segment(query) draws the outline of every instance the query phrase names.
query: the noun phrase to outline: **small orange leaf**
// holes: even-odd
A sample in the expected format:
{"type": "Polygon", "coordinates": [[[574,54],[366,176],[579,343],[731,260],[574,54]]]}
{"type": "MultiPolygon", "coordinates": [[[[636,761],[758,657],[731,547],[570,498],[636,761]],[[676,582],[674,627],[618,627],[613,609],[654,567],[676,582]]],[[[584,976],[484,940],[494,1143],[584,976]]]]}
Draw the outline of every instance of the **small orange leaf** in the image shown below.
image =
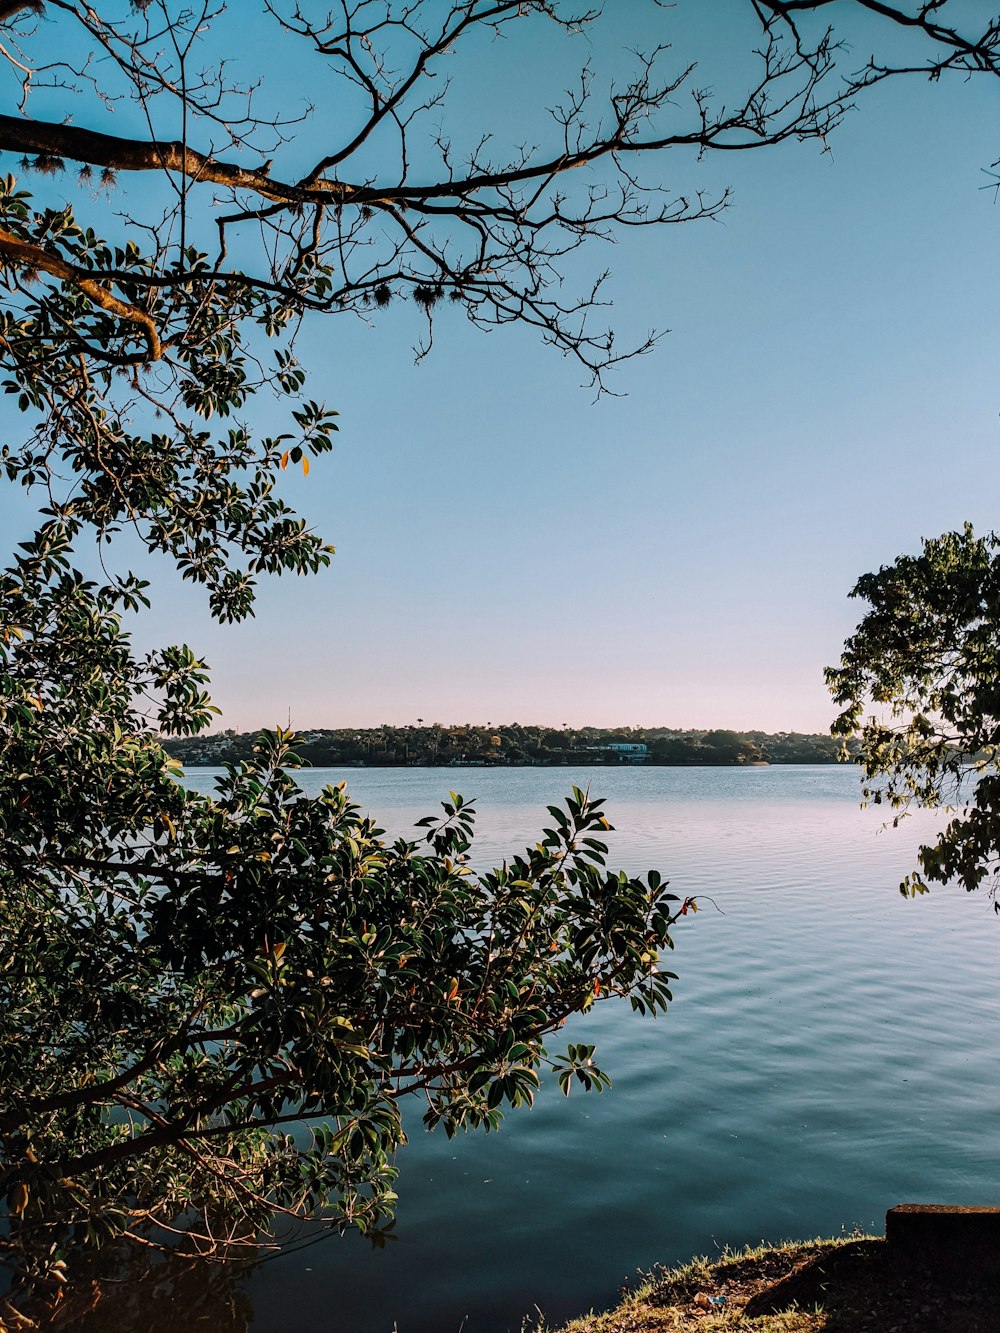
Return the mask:
{"type": "Polygon", "coordinates": [[[303,475],[305,476],[309,474],[310,468],[310,464],[308,458],[304,457],[303,456],[302,461],[303,475]]]}
{"type": "Polygon", "coordinates": [[[290,455],[287,450],[282,456],[280,461],[280,465],[283,470],[286,469],[289,461],[290,455]]]}
{"type": "Polygon", "coordinates": [[[458,995],[459,985],[458,980],[453,978],[450,982],[445,998],[449,1001],[455,999],[458,995]]]}
{"type": "Polygon", "coordinates": [[[595,978],[594,983],[594,993],[595,997],[599,997],[601,993],[601,983],[599,978],[595,978]]]}

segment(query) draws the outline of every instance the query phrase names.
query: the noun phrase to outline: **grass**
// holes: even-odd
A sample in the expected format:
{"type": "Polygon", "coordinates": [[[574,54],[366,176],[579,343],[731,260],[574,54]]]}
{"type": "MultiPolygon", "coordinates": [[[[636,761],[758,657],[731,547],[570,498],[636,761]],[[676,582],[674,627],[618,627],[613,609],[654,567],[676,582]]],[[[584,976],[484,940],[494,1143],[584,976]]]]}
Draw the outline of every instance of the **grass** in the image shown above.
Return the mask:
{"type": "Polygon", "coordinates": [[[1000,1290],[977,1275],[901,1274],[887,1264],[884,1239],[871,1236],[856,1236],[837,1240],[819,1239],[724,1253],[717,1259],[698,1258],[680,1268],[654,1271],[611,1312],[576,1319],[555,1333],[666,1333],[675,1329],[705,1333],[876,1333],[994,1333],[1000,1326],[1000,1290]]]}

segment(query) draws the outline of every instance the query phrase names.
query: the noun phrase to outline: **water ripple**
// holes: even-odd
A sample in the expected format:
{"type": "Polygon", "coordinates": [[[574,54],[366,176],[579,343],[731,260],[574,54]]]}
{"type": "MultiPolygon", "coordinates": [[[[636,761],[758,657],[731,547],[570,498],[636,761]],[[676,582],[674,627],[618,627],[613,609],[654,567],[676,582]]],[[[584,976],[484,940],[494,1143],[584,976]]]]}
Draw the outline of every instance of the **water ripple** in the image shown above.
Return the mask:
{"type": "Polygon", "coordinates": [[[825,767],[796,769],[376,770],[308,774],[310,788],[346,775],[354,793],[393,833],[406,831],[456,784],[480,799],[478,863],[492,863],[535,839],[546,818],[544,805],[575,781],[609,796],[614,861],[631,872],[660,867],[678,893],[711,896],[695,920],[680,923],[672,969],[681,974],[671,1012],[654,1022],[634,1021],[624,1007],[601,1006],[566,1035],[595,1041],[616,1085],[606,1096],[560,1098],[549,1088],[532,1111],[511,1117],[502,1134],[449,1141],[419,1130],[401,1158],[399,1242],[378,1254],[350,1239],[266,1266],[250,1283],[258,1333],[323,1327],[349,1333],[503,1332],[539,1307],[552,1322],[614,1301],[619,1284],[637,1269],[729,1245],[880,1225],[886,1207],[904,1200],[982,1202],[998,1172],[1000,1080],[987,1038],[997,1017],[1000,931],[986,897],[948,889],[905,903],[895,889],[934,822],[927,816],[880,835],[878,813],[857,810],[857,770],[825,767]]]}

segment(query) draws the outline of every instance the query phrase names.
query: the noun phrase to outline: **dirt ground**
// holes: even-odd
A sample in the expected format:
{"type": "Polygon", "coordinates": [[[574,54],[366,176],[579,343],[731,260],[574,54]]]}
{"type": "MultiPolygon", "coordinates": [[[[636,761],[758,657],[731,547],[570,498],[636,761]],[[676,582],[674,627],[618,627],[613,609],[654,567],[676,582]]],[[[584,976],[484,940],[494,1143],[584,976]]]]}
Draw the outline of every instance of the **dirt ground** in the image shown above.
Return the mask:
{"type": "Polygon", "coordinates": [[[655,1273],[614,1311],[574,1321],[559,1333],[664,1333],[668,1330],[699,1330],[703,1333],[722,1333],[734,1329],[748,1333],[1000,1333],[1000,1285],[968,1273],[941,1274],[899,1273],[888,1260],[884,1239],[866,1238],[836,1242],[816,1242],[752,1251],[714,1261],[699,1260],[673,1272],[655,1273]]]}

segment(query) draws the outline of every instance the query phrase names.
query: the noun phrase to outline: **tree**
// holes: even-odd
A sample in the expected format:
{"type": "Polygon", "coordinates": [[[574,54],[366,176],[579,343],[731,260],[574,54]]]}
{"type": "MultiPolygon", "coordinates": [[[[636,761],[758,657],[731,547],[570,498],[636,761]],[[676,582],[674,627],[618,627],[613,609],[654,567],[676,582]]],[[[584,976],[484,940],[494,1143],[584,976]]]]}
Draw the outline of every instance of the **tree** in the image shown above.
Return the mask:
{"type": "Polygon", "coordinates": [[[852,593],[871,605],[847,644],[839,666],[826,672],[831,691],[842,710],[833,730],[845,738],[859,736],[867,802],[890,805],[896,821],[912,807],[945,807],[953,816],[935,842],[918,849],[919,870],[907,876],[900,887],[905,896],[927,892],[927,882],[958,882],[971,891],[990,878],[997,911],[996,887],[1000,866],[1000,777],[995,766],[1000,747],[1000,536],[977,538],[968,524],[963,530],[925,541],[920,556],[904,556],[859,580],[852,593]]]}
{"type": "Polygon", "coordinates": [[[760,758],[760,752],[754,744],[744,736],[731,730],[714,730],[705,734],[701,744],[710,752],[710,761],[730,764],[752,762],[760,758]]]}
{"type": "Polygon", "coordinates": [[[128,1236],[147,1245],[185,1244],[206,1255],[282,1240],[297,1223],[327,1210],[327,1227],[353,1226],[379,1240],[391,1222],[395,1151],[404,1141],[399,1101],[419,1095],[428,1126],[492,1128],[503,1110],[532,1100],[542,1064],[589,1089],[606,1085],[589,1045],[571,1044],[563,1057],[549,1057],[545,1043],[569,1017],[608,995],[628,996],[639,1013],[664,1009],[672,975],[657,966],[678,907],[658,873],[639,879],[605,872],[602,804],[577,790],[534,849],[485,875],[470,868],[472,809],[453,795],[441,819],[427,818],[421,841],[388,841],[338,787],[307,800],[296,785],[289,733],[262,737],[255,760],[233,764],[211,800],[177,784],[155,727],[193,731],[209,714],[203,666],[186,647],[136,657],[120,617],[143,599],[143,583],[130,575],[101,586],[85,579],[69,562],[80,525],[64,505],[23,548],[0,580],[0,709],[0,885],[4,910],[0,983],[0,1141],[9,1230],[4,1247],[34,1291],[58,1285],[75,1250],[128,1236]]]}
{"type": "Polygon", "coordinates": [[[205,666],[187,646],[137,654],[125,623],[149,603],[143,578],[107,568],[108,543],[125,526],[207,591],[212,615],[228,621],[250,615],[259,574],[318,571],[332,551],[276,494],[281,471],[330,451],[337,415],[307,396],[293,336],[307,313],[373,314],[408,293],[428,316],[446,296],[478,325],[526,322],[599,379],[621,355],[591,322],[601,283],[567,300],[559,269],[572,250],[615,229],[713,216],[724,202],[651,194],[627,162],[673,147],[706,149],[821,135],[839,110],[816,103],[817,70],[775,41],[765,45],[760,83],[735,112],[712,113],[708,95],[693,89],[687,128],[663,128],[688,72],[660,79],[651,55],[595,115],[590,74],[557,107],[549,151],[459,149],[433,130],[415,142],[420,119],[444,114],[436,67],[479,33],[498,35],[532,20],[569,30],[583,23],[538,0],[414,3],[393,12],[366,0],[316,24],[302,8],[264,4],[275,34],[340,72],[340,105],[316,124],[344,126],[341,139],[293,143],[297,122],[256,114],[255,89],[240,86],[198,50],[223,9],[140,2],[120,21],[99,5],[0,4],[4,69],[20,86],[19,113],[0,116],[0,148],[22,155],[21,176],[0,182],[0,362],[4,388],[26,417],[25,437],[2,448],[5,477],[41,497],[38,529],[0,576],[0,1027],[0,1192],[8,1203],[4,1248],[34,1293],[57,1292],[78,1248],[122,1239],[213,1254],[269,1242],[325,1209],[326,1225],[383,1236],[392,1215],[393,1154],[404,1140],[399,1101],[421,1096],[428,1125],[489,1128],[534,1095],[543,1064],[568,1088],[605,1085],[587,1044],[550,1057],[544,1045],[569,1016],[612,994],[654,1014],[668,1003],[670,975],[657,967],[679,907],[655,871],[641,880],[605,871],[601,803],[576,791],[535,848],[488,874],[470,869],[471,809],[456,795],[418,841],[390,841],[335,788],[306,800],[295,784],[291,734],[262,737],[256,758],[233,764],[213,799],[177,785],[160,736],[194,734],[212,719],[205,666]],[[286,404],[288,428],[260,437],[241,415],[265,387],[286,404]],[[106,195],[125,172],[142,181],[121,224],[106,195]],[[62,194],[70,162],[77,166],[82,210],[100,220],[96,229],[62,194]],[[101,576],[83,571],[96,537],[101,576]],[[131,134],[108,134],[111,106],[131,134]]]}

